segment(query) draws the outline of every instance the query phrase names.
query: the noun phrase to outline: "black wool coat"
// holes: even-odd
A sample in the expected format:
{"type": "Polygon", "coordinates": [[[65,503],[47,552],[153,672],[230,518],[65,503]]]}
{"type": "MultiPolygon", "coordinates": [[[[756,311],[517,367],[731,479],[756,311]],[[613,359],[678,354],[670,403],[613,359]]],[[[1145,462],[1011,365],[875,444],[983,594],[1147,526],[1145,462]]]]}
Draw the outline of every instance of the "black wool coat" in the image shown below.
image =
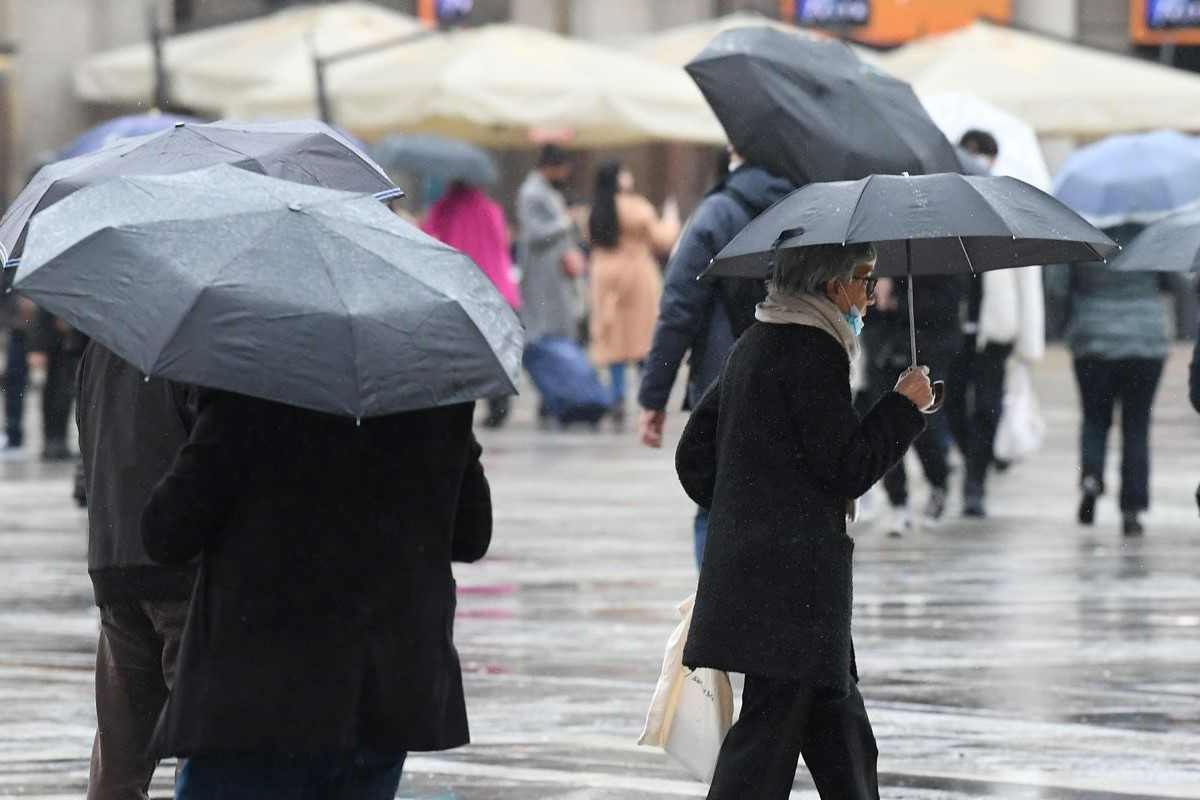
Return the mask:
{"type": "Polygon", "coordinates": [[[174,686],[158,725],[152,749],[159,756],[229,752],[315,754],[444,750],[469,742],[460,666],[452,637],[456,593],[450,562],[479,560],[489,547],[492,523],[490,495],[473,432],[470,404],[355,421],[223,392],[201,391],[195,427],[169,473],[155,489],[142,517],[142,536],[150,556],[164,563],[182,563],[199,553],[200,566],[179,656],[174,686]]]}
{"type": "Polygon", "coordinates": [[[845,688],[854,672],[851,634],[853,541],[846,533],[847,500],[861,496],[895,464],[925,427],[923,416],[904,396],[890,392],[861,420],[852,407],[848,359],[842,345],[825,331],[805,326],[756,323],[738,341],[721,374],[687,424],[676,454],[677,473],[686,492],[697,504],[710,510],[707,544],[683,661],[688,667],[708,667],[838,689],[845,688]]]}

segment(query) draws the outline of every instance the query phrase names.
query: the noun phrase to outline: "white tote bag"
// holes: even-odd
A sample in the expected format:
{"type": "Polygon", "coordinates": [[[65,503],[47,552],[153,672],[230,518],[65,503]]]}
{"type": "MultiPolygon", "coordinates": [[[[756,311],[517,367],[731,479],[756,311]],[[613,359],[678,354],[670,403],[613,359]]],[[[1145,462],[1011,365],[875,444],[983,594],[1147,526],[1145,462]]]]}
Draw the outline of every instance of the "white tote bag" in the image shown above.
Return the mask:
{"type": "Polygon", "coordinates": [[[1015,359],[1009,368],[1002,412],[994,444],[994,453],[997,459],[1005,461],[1018,461],[1035,453],[1041,448],[1046,428],[1028,367],[1015,359]]]}
{"type": "Polygon", "coordinates": [[[677,607],[683,618],[668,640],[660,677],[652,698],[643,732],[638,741],[639,745],[660,747],[682,764],[693,777],[700,781],[711,782],[722,743],[732,724],[733,710],[732,690],[727,673],[712,669],[690,669],[683,666],[682,657],[691,621],[695,595],[691,595],[677,607]]]}

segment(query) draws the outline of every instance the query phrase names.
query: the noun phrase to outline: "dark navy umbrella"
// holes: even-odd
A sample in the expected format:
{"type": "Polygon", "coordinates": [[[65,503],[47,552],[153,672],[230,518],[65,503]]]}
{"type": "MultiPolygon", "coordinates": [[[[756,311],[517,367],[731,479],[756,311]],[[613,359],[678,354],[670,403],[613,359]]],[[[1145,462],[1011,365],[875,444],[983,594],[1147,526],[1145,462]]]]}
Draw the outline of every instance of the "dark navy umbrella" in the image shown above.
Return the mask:
{"type": "Polygon", "coordinates": [[[1017,179],[946,173],[920,176],[876,175],[861,180],[810,184],[788,195],[752,221],[722,250],[702,277],[739,277],[763,279],[772,273],[778,250],[825,244],[874,243],[879,253],[876,275],[908,278],[911,347],[913,365],[917,361],[912,276],[957,273],[975,275],[984,271],[1042,264],[1101,260],[1118,249],[1112,240],[1055,198],[1017,179]]]}
{"type": "Polygon", "coordinates": [[[449,183],[456,181],[479,187],[492,186],[498,182],[499,172],[493,159],[487,152],[473,145],[457,140],[439,136],[419,134],[397,134],[386,138],[371,148],[371,152],[378,162],[388,169],[441,180],[449,183]]]}
{"type": "Polygon", "coordinates": [[[56,155],[58,160],[73,158],[102,149],[121,139],[142,136],[158,132],[180,123],[190,123],[201,124],[201,120],[190,117],[163,113],[147,113],[117,117],[100,123],[82,134],[56,155]]]}
{"type": "Polygon", "coordinates": [[[847,46],[835,40],[761,26],[734,29],[720,34],[686,67],[721,122],[733,146],[742,157],[798,184],[819,181],[856,179],[878,173],[921,173],[950,172],[959,169],[955,151],[908,85],[861,61],[847,46]]]}
{"type": "Polygon", "coordinates": [[[177,175],[119,177],[79,191],[34,218],[15,289],[149,374],[345,416],[365,417],[452,404],[515,393],[522,349],[522,330],[518,318],[484,274],[467,256],[420,232],[369,195],[333,191],[269,178],[224,165],[177,175]]]}
{"type": "Polygon", "coordinates": [[[11,281],[11,269],[18,266],[29,221],[33,216],[80,189],[120,176],[135,175],[173,174],[222,163],[290,181],[350,191],[375,193],[382,199],[402,194],[373,160],[332,128],[315,120],[274,123],[242,123],[222,122],[207,124],[176,123],[171,128],[148,136],[122,139],[100,151],[72,159],[55,162],[41,169],[0,219],[0,255],[4,256],[7,275],[11,281]]]}

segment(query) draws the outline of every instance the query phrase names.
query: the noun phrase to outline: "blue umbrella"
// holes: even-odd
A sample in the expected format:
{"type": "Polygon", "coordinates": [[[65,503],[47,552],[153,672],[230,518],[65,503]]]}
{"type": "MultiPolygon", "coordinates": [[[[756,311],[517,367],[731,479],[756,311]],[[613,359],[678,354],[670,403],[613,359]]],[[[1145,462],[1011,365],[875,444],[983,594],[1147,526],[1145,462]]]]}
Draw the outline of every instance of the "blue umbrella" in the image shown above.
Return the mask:
{"type": "Polygon", "coordinates": [[[55,156],[58,160],[76,157],[97,151],[120,139],[155,133],[172,127],[177,123],[200,123],[201,120],[179,115],[152,112],[144,114],[122,116],[107,120],[84,132],[55,156]]]}
{"type": "Polygon", "coordinates": [[[1200,202],[1200,139],[1173,131],[1159,131],[1145,134],[1113,136],[1079,150],[1066,161],[1055,178],[1053,193],[1095,226],[1105,228],[1131,223],[1150,224],[1173,213],[1200,202]]]}

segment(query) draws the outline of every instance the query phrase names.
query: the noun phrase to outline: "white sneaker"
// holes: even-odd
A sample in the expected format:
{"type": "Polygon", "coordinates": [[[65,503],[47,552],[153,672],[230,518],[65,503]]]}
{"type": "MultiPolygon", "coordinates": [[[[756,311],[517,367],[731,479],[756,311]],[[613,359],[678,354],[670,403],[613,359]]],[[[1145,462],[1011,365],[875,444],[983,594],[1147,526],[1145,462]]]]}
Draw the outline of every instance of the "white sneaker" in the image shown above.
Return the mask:
{"type": "Polygon", "coordinates": [[[892,506],[887,536],[894,538],[899,538],[905,535],[913,533],[913,522],[911,513],[908,506],[892,506]]]}

